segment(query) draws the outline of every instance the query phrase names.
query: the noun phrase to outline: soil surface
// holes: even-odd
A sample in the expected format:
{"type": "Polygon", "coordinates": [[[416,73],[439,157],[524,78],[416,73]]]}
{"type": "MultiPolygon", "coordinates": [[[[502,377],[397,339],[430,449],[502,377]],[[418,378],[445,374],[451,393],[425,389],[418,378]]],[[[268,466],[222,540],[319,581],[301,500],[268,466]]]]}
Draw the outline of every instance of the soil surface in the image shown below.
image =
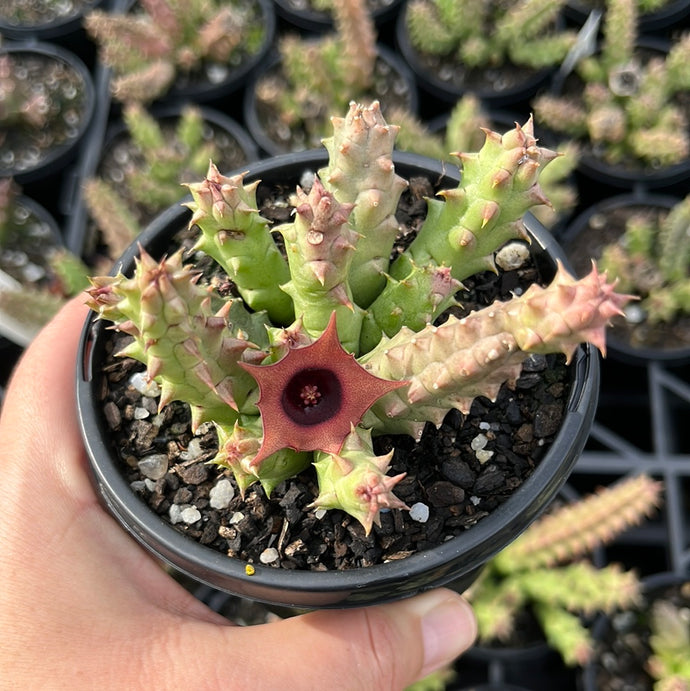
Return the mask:
{"type": "MultiPolygon", "coordinates": [[[[559,428],[570,388],[571,372],[561,356],[530,357],[515,387],[503,386],[495,404],[478,397],[466,417],[453,410],[438,431],[429,424],[419,443],[406,436],[380,436],[375,439],[378,455],[395,449],[390,475],[406,471],[407,477],[396,486],[396,493],[408,506],[429,511],[426,520],[413,519],[414,512],[394,510],[381,514],[381,525],[366,536],[359,522],[339,510],[315,511],[308,507],[317,494],[315,474],[311,468],[278,486],[269,500],[257,483],[241,498],[230,473],[207,463],[217,452],[216,432],[208,425],[195,436],[190,432],[188,407],[173,402],[158,415],[155,397],[144,397],[130,384],[132,376],[144,368],[134,360],[109,358],[102,393],[104,414],[112,432],[114,449],[122,460],[122,471],[142,500],[166,520],[173,518],[175,529],[218,551],[243,560],[288,569],[350,569],[402,558],[441,543],[465,531],[503,502],[534,470],[559,428]],[[158,479],[142,477],[138,461],[151,455],[163,457],[163,471],[158,479]],[[211,493],[221,480],[231,483],[233,496],[225,508],[213,508],[211,493]]],[[[458,314],[489,304],[496,298],[505,299],[541,278],[532,265],[508,272],[482,274],[467,281],[459,296],[462,306],[458,314]]],[[[422,195],[434,192],[426,180],[417,179],[403,196],[398,217],[412,236],[426,209],[422,195]]],[[[271,197],[262,203],[277,210],[275,217],[280,220],[291,210],[271,197]]],[[[129,337],[112,333],[109,349],[116,352],[129,337]]]]}
{"type": "Polygon", "coordinates": [[[40,2],[33,0],[4,0],[0,9],[0,21],[4,22],[9,26],[26,27],[47,25],[53,22],[63,22],[80,15],[91,9],[96,4],[97,0],[44,0],[40,2]]]}

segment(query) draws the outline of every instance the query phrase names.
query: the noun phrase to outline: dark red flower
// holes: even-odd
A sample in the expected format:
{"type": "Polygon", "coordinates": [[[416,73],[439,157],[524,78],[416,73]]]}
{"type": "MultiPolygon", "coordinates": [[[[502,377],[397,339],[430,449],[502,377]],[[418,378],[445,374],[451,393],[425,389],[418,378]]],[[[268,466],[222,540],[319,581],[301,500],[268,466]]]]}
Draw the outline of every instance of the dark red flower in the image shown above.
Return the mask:
{"type": "Polygon", "coordinates": [[[353,425],[357,425],[366,411],[383,395],[408,383],[404,381],[388,381],[372,375],[358,363],[353,355],[344,350],[338,339],[334,312],[326,329],[317,340],[306,346],[290,349],[279,362],[269,365],[239,364],[257,380],[260,393],[258,404],[263,423],[263,438],[261,446],[252,464],[257,464],[276,451],[287,447],[299,451],[320,450],[337,454],[353,425]]]}

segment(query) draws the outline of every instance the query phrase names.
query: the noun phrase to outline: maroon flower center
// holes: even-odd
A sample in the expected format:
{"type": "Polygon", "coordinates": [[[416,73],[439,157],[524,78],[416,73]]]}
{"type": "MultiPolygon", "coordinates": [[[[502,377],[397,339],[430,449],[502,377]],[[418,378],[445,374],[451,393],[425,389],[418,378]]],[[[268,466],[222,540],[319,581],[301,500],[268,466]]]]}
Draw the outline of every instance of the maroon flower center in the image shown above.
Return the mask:
{"type": "Polygon", "coordinates": [[[342,401],[342,391],[340,382],[336,374],[331,370],[320,368],[308,368],[297,372],[288,382],[283,392],[282,401],[285,412],[294,423],[301,425],[311,425],[321,423],[335,416],[340,409],[342,401]]]}

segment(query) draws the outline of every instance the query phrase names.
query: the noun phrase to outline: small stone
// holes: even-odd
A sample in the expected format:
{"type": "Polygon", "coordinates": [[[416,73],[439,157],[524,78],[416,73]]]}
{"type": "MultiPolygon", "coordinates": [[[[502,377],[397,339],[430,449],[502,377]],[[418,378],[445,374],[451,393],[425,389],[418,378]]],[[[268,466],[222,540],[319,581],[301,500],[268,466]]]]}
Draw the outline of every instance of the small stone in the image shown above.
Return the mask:
{"type": "Polygon", "coordinates": [[[505,271],[515,270],[523,266],[530,256],[530,250],[524,243],[516,241],[506,243],[496,254],[495,261],[498,266],[505,271]]]}
{"type": "Polygon", "coordinates": [[[488,438],[483,434],[479,434],[471,440],[470,445],[473,451],[477,451],[481,450],[485,448],[488,442],[488,438]]]}
{"type": "Polygon", "coordinates": [[[133,374],[129,381],[130,384],[136,391],[144,396],[153,397],[159,396],[161,392],[159,385],[153,380],[149,381],[145,372],[138,372],[133,374]]]}
{"type": "Polygon", "coordinates": [[[480,464],[484,464],[493,457],[494,451],[486,449],[476,451],[475,455],[480,464]]]}
{"type": "Polygon", "coordinates": [[[223,509],[228,507],[234,496],[234,489],[232,484],[228,478],[221,478],[209,492],[209,499],[211,507],[215,509],[223,509]]]}
{"type": "Polygon", "coordinates": [[[425,523],[428,521],[430,512],[429,507],[425,504],[421,502],[418,502],[411,506],[409,513],[410,518],[414,521],[421,523],[425,523]]]}
{"type": "Polygon", "coordinates": [[[267,548],[261,553],[259,558],[262,564],[270,564],[275,562],[279,559],[279,555],[278,551],[274,548],[267,548]]]}
{"type": "Polygon", "coordinates": [[[168,457],[164,454],[152,454],[141,459],[138,463],[138,467],[141,473],[146,477],[153,480],[158,480],[165,476],[168,470],[168,457]]]}
{"type": "Polygon", "coordinates": [[[201,514],[198,509],[194,506],[191,505],[184,508],[181,512],[181,518],[184,523],[188,525],[195,523],[201,519],[201,514]]]}
{"type": "Polygon", "coordinates": [[[122,420],[120,410],[114,402],[110,401],[104,405],[104,412],[108,426],[112,430],[117,430],[120,426],[122,420]]]}
{"type": "Polygon", "coordinates": [[[184,483],[198,485],[204,482],[208,477],[209,468],[205,464],[201,463],[197,463],[187,467],[181,466],[177,466],[176,469],[177,473],[184,483]]]}
{"type": "Polygon", "coordinates": [[[316,519],[320,520],[324,518],[327,512],[328,511],[324,508],[320,508],[315,511],[314,515],[316,519]]]}
{"type": "Polygon", "coordinates": [[[473,485],[476,479],[475,475],[472,471],[467,463],[460,459],[452,458],[442,462],[441,471],[444,476],[454,484],[467,489],[473,485]]]}
{"type": "Polygon", "coordinates": [[[202,455],[203,452],[201,444],[201,440],[198,438],[193,438],[189,443],[186,450],[180,453],[180,460],[192,460],[197,458],[202,455]]]}
{"type": "Polygon", "coordinates": [[[438,507],[449,506],[462,503],[465,497],[465,493],[463,489],[445,481],[437,481],[428,488],[427,496],[432,505],[438,507]]]}
{"type": "Polygon", "coordinates": [[[135,419],[139,420],[148,418],[150,414],[149,411],[144,408],[140,407],[136,407],[134,410],[134,419],[135,419]]]}
{"type": "Polygon", "coordinates": [[[244,518],[244,514],[241,512],[235,512],[228,521],[230,525],[234,525],[240,523],[244,518]]]}

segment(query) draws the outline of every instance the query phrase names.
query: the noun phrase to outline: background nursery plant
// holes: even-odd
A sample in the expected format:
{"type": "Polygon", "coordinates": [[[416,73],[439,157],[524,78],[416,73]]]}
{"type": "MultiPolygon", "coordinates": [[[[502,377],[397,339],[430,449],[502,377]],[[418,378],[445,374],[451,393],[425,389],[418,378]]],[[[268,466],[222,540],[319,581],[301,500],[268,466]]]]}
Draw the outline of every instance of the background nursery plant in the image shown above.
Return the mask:
{"type": "Polygon", "coordinates": [[[256,183],[244,185],[242,174],[226,178],[211,164],[205,181],[191,185],[191,226],[200,230],[193,252],[209,255],[232,281],[239,298],[213,289],[224,285],[223,272],[207,283],[179,250],[157,262],[142,249],[133,274],[93,278],[89,306],[133,339],[119,353],[146,364],[149,379],[160,385],[159,410],[176,399],[189,403],[193,429],[212,421],[219,441],[213,464],[231,471],[242,494],[258,481],[269,496],[279,483],[313,464],[319,481],[313,508],[341,509],[356,519],[367,534],[380,522],[382,509],[407,508],[393,491],[405,474],[387,475],[393,452],[377,455],[372,438],[385,432],[420,437],[427,421],[439,426],[451,408],[466,414],[476,396],[495,398],[503,382],[516,380],[529,353],[564,353],[569,360],[582,341],[604,348],[604,325],[627,302],[597,270],[577,281],[560,266],[550,286],[533,285],[520,296],[436,326],[433,321],[454,303],[460,281],[494,266],[494,252],[508,241],[527,238],[521,219],[527,209],[544,201],[537,174],[557,154],[537,146],[531,121],[502,135],[489,131],[479,153],[462,154],[463,175],[459,187],[441,192],[442,199],[427,199],[428,213],[411,244],[390,262],[400,226],[394,215],[406,182],[396,174],[392,156],[397,127],[386,124],[377,103],[367,107],[352,103],[345,118],[333,118],[333,136],[324,141],[330,158],[307,192],[298,187],[293,197],[294,219],[273,229],[283,238],[284,254],[278,247],[256,205],[256,183]]]}
{"type": "Polygon", "coordinates": [[[690,57],[690,34],[683,34],[673,42],[667,54],[639,49],[637,31],[637,3],[633,0],[612,0],[608,6],[604,21],[602,46],[596,54],[582,59],[574,70],[581,83],[570,90],[567,81],[560,95],[543,94],[534,100],[534,111],[536,120],[553,131],[565,134],[588,145],[588,152],[610,164],[649,168],[668,166],[682,162],[690,154],[687,108],[678,97],[690,88],[690,72],[687,68],[690,57]]]}
{"type": "Polygon", "coordinates": [[[390,106],[397,103],[403,109],[409,108],[411,101],[411,78],[409,84],[381,57],[374,24],[364,0],[343,0],[333,6],[335,32],[318,38],[306,38],[295,35],[285,35],[279,42],[279,62],[259,77],[255,83],[256,114],[246,116],[247,126],[255,133],[258,125],[252,121],[257,117],[263,130],[263,137],[256,135],[259,142],[267,136],[281,151],[294,151],[318,147],[322,138],[328,134],[330,115],[335,112],[344,112],[352,100],[363,102],[379,99],[390,106]]]}
{"type": "Polygon", "coordinates": [[[594,641],[585,621],[599,612],[609,613],[638,603],[641,584],[633,571],[623,571],[614,563],[597,569],[587,557],[599,546],[611,543],[620,533],[639,523],[659,505],[662,485],[645,475],[627,479],[570,504],[566,504],[539,519],[511,544],[492,559],[468,593],[478,618],[480,643],[505,642],[513,635],[518,617],[529,611],[535,617],[548,643],[571,666],[583,666],[592,658],[594,641]]]}
{"type": "Polygon", "coordinates": [[[164,96],[178,79],[190,79],[205,73],[205,79],[219,83],[225,75],[219,73],[228,72],[259,52],[265,37],[265,23],[262,13],[262,4],[258,2],[203,0],[139,0],[133,4],[135,10],[125,14],[110,13],[103,10],[94,10],[85,17],[84,25],[89,34],[98,45],[100,61],[115,72],[111,82],[112,95],[121,102],[135,101],[147,103],[164,96]]]}

